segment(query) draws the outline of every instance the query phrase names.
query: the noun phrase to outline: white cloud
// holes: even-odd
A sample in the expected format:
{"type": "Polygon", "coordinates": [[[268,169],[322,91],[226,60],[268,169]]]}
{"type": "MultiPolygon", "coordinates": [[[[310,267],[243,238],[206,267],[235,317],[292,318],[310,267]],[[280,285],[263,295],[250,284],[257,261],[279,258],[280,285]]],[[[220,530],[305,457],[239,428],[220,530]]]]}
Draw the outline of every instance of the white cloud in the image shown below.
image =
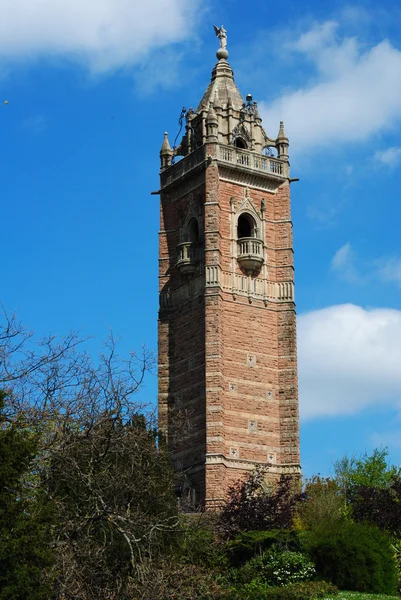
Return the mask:
{"type": "Polygon", "coordinates": [[[101,72],[135,63],[152,50],[173,42],[185,40],[191,33],[195,18],[195,14],[199,12],[200,0],[147,0],[143,2],[132,0],[15,0],[0,0],[1,17],[0,22],[0,61],[28,60],[43,57],[62,57],[85,65],[95,72],[101,72]]]}
{"type": "Polygon", "coordinates": [[[370,406],[388,404],[396,407],[401,406],[401,311],[386,308],[369,310],[350,304],[333,306],[301,315],[298,320],[299,377],[301,419],[328,416],[354,414],[370,406]]]}
{"type": "Polygon", "coordinates": [[[401,258],[397,257],[393,257],[389,258],[385,258],[381,259],[376,262],[377,266],[376,272],[378,276],[383,282],[390,283],[394,283],[400,287],[401,287],[401,258]]]}
{"type": "Polygon", "coordinates": [[[343,279],[352,283],[361,283],[363,280],[356,267],[356,257],[351,244],[347,242],[337,250],[332,260],[331,265],[332,269],[343,279]]]}
{"type": "Polygon", "coordinates": [[[299,89],[285,93],[270,104],[260,103],[265,123],[270,127],[284,119],[287,133],[297,152],[302,152],[336,144],[352,143],[364,141],[375,133],[394,128],[401,121],[401,52],[386,40],[366,50],[360,47],[356,38],[350,37],[339,40],[337,34],[339,26],[336,22],[328,21],[319,24],[315,24],[295,41],[287,45],[287,50],[293,53],[298,58],[306,58],[316,70],[310,83],[299,89]]]}
{"type": "Polygon", "coordinates": [[[401,287],[401,259],[399,256],[385,257],[381,257],[372,261],[360,260],[354,250],[350,242],[345,242],[335,253],[331,262],[331,269],[336,272],[339,278],[350,283],[361,284],[380,281],[389,284],[394,284],[401,287]]]}
{"type": "Polygon", "coordinates": [[[391,168],[396,168],[401,162],[401,147],[391,147],[383,151],[376,151],[374,156],[374,160],[384,166],[391,168]]]}

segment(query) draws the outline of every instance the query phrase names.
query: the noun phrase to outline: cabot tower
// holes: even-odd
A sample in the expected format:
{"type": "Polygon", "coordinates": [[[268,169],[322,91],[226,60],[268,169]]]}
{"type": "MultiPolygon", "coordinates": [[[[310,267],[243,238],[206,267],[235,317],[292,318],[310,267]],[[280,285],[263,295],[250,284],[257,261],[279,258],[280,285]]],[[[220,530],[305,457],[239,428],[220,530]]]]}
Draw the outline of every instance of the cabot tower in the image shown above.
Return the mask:
{"type": "Polygon", "coordinates": [[[276,139],[268,137],[263,127],[257,104],[249,94],[243,99],[235,83],[226,48],[226,30],[215,28],[220,44],[211,81],[197,109],[185,111],[186,131],[179,146],[172,150],[166,133],[161,150],[161,219],[159,255],[160,300],[159,323],[159,425],[166,434],[173,466],[181,476],[184,495],[190,500],[211,506],[221,503],[229,485],[245,475],[257,465],[269,463],[268,477],[276,478],[282,473],[300,473],[296,337],[292,227],[290,208],[289,142],[281,122],[276,139]]]}

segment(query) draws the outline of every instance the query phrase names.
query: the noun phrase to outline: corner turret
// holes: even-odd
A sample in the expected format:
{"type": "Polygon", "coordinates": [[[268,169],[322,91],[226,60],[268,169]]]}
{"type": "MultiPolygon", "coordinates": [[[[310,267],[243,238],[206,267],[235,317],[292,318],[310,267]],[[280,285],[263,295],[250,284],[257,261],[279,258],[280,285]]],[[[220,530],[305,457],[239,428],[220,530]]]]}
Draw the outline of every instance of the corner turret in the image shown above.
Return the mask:
{"type": "Polygon", "coordinates": [[[174,153],[170,145],[168,138],[168,134],[166,131],[164,134],[164,139],[161,147],[160,154],[161,166],[161,170],[163,170],[167,168],[171,165],[172,159],[174,153]]]}
{"type": "Polygon", "coordinates": [[[289,158],[288,157],[288,153],[289,141],[287,136],[284,130],[284,125],[283,121],[280,121],[280,126],[276,142],[276,146],[278,153],[278,159],[288,162],[289,158]]]}

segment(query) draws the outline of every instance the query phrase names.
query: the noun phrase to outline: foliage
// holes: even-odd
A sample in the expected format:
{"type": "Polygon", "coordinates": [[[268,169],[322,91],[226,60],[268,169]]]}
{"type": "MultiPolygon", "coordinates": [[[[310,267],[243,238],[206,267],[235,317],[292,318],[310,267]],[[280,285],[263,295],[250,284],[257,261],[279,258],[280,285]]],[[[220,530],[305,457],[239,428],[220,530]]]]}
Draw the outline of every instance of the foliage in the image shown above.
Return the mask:
{"type": "Polygon", "coordinates": [[[263,469],[255,469],[244,483],[239,481],[230,488],[228,494],[228,499],[220,515],[218,527],[222,535],[227,539],[231,539],[241,532],[255,530],[288,529],[292,526],[298,495],[294,487],[294,479],[290,476],[281,476],[274,490],[270,491],[265,489],[265,473],[263,469]]]}
{"type": "Polygon", "coordinates": [[[277,586],[288,585],[286,584],[312,580],[316,571],[314,564],[303,554],[299,552],[286,551],[278,552],[277,551],[267,555],[264,561],[261,575],[270,585],[277,586]]]}
{"type": "Polygon", "coordinates": [[[178,539],[179,547],[179,555],[182,562],[197,565],[218,572],[222,571],[228,568],[229,562],[225,545],[218,540],[216,534],[213,529],[213,523],[208,522],[207,515],[203,513],[196,515],[191,514],[186,516],[190,521],[184,523],[182,534],[178,539]]]}
{"type": "Polygon", "coordinates": [[[345,502],[337,481],[329,477],[323,478],[318,475],[313,477],[305,482],[303,495],[299,499],[297,506],[297,515],[295,519],[294,524],[298,530],[309,529],[314,529],[324,523],[343,520],[346,514],[345,507],[345,502]]]}
{"type": "Polygon", "coordinates": [[[128,598],[129,580],[136,572],[141,577],[141,562],[159,556],[170,544],[169,534],[178,528],[177,508],[167,454],[162,443],[157,447],[155,433],[146,424],[142,418],[134,417],[127,421],[118,416],[103,414],[88,428],[66,432],[61,446],[53,450],[44,485],[47,491],[57,504],[60,518],[55,541],[58,551],[57,574],[56,582],[59,596],[70,594],[74,598],[98,598],[108,590],[120,598],[128,598]]]}
{"type": "MultiPolygon", "coordinates": [[[[35,525],[33,506],[38,507],[39,498],[56,507],[58,517],[50,532],[51,537],[46,549],[52,548],[55,561],[50,573],[42,559],[41,567],[56,580],[51,599],[76,600],[106,599],[131,600],[135,595],[131,590],[143,586],[154,563],[157,574],[163,566],[163,556],[168,555],[175,542],[173,535],[179,527],[178,513],[169,463],[163,442],[153,428],[151,416],[143,417],[147,408],[134,401],[145,374],[153,364],[152,356],[144,349],[140,356],[132,352],[126,361],[119,357],[114,339],[111,335],[97,362],[92,360],[80,345],[79,335],[72,334],[59,341],[51,335],[35,346],[33,337],[16,319],[4,313],[0,326],[0,383],[5,382],[9,391],[5,404],[4,417],[10,423],[23,423],[39,444],[32,450],[33,462],[27,461],[28,474],[18,492],[18,499],[24,499],[25,493],[36,500],[23,510],[31,529],[35,525]]],[[[176,588],[180,572],[184,577],[184,568],[175,569],[176,588]]],[[[42,547],[39,530],[37,534],[38,549],[42,547]]],[[[16,593],[11,598],[25,598],[24,594],[16,593]]]]}
{"type": "Polygon", "coordinates": [[[356,486],[348,491],[348,500],[352,510],[353,518],[358,521],[365,521],[377,525],[380,529],[385,530],[397,536],[401,535],[401,476],[394,476],[389,482],[386,488],[366,486],[356,486]]]}
{"type": "Polygon", "coordinates": [[[345,522],[346,523],[329,524],[311,532],[305,537],[305,548],[315,562],[318,575],[331,581],[341,589],[392,594],[397,588],[397,574],[393,554],[388,536],[382,532],[376,527],[368,524],[345,522]]]}
{"type": "Polygon", "coordinates": [[[13,600],[17,598],[28,600],[44,600],[51,597],[51,580],[45,576],[44,569],[51,567],[53,554],[50,547],[50,534],[55,515],[43,494],[34,490],[27,480],[39,443],[38,437],[29,430],[23,421],[11,423],[7,421],[3,411],[6,394],[0,390],[0,600],[13,600]]]}
{"type": "Polygon", "coordinates": [[[232,573],[234,581],[245,584],[254,581],[272,586],[281,586],[312,579],[315,574],[315,567],[308,557],[301,553],[287,550],[281,551],[273,550],[254,557],[243,566],[232,573]]]}
{"type": "Polygon", "coordinates": [[[384,594],[371,594],[358,592],[346,591],[341,591],[338,597],[338,600],[399,600],[399,596],[391,596],[384,594]]]}
{"type": "Polygon", "coordinates": [[[300,550],[300,544],[297,532],[290,530],[281,530],[280,529],[267,531],[251,531],[240,533],[232,540],[228,541],[226,545],[226,550],[229,557],[231,565],[236,566],[241,565],[253,557],[261,554],[273,547],[284,550],[300,550]]]}
{"type": "Polygon", "coordinates": [[[130,600],[217,600],[226,596],[225,592],[216,584],[211,573],[199,566],[181,562],[166,557],[161,559],[146,561],[141,565],[141,576],[131,580],[129,590],[131,594],[130,600]]]}
{"type": "Polygon", "coordinates": [[[394,555],[398,576],[398,585],[400,592],[401,590],[401,539],[393,539],[391,545],[394,555]]]}
{"type": "Polygon", "coordinates": [[[333,584],[322,581],[311,581],[309,582],[296,583],[281,587],[270,587],[265,584],[255,583],[247,584],[232,590],[226,600],[312,600],[320,598],[325,598],[338,595],[338,590],[333,584]]]}
{"type": "Polygon", "coordinates": [[[382,448],[374,450],[371,456],[366,453],[360,458],[354,457],[350,458],[346,456],[341,459],[334,464],[336,479],[339,486],[347,494],[354,488],[358,486],[386,489],[391,483],[395,477],[401,476],[401,469],[388,463],[388,448],[382,448]]]}

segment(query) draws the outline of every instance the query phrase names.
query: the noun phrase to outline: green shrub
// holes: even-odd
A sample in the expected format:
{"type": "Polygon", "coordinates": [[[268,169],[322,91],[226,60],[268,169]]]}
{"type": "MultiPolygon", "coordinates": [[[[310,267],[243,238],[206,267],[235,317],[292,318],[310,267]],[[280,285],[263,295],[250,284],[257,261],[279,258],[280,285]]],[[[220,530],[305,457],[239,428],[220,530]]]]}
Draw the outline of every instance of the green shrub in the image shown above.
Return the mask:
{"type": "Polygon", "coordinates": [[[334,585],[323,581],[315,581],[310,582],[296,583],[281,587],[270,587],[264,584],[254,582],[244,585],[239,588],[231,590],[225,600],[313,600],[335,595],[339,592],[334,585]]]}
{"type": "Polygon", "coordinates": [[[395,559],[398,578],[398,585],[400,589],[401,587],[401,539],[393,539],[391,545],[395,559]]]}
{"type": "Polygon", "coordinates": [[[226,572],[224,579],[226,583],[237,586],[255,586],[259,588],[284,586],[293,583],[305,581],[311,579],[315,574],[315,567],[308,557],[298,552],[284,551],[280,552],[274,551],[254,557],[240,568],[230,570],[226,572]]]}
{"type": "Polygon", "coordinates": [[[261,554],[274,547],[278,549],[299,551],[301,547],[299,541],[297,532],[289,530],[271,530],[267,531],[250,531],[242,533],[236,536],[232,541],[228,542],[226,546],[228,555],[232,566],[238,566],[242,565],[253,557],[261,554]]]}
{"type": "Polygon", "coordinates": [[[332,526],[322,527],[311,532],[304,538],[305,548],[316,564],[317,571],[320,576],[333,582],[338,588],[354,591],[390,594],[396,591],[397,585],[397,573],[393,553],[388,536],[374,526],[360,523],[339,523],[336,527],[332,526]]]}
{"type": "Polygon", "coordinates": [[[285,550],[280,552],[276,551],[266,557],[261,575],[266,582],[273,586],[281,586],[299,582],[308,581],[314,577],[316,571],[315,566],[303,553],[285,550]]]}
{"type": "Polygon", "coordinates": [[[215,569],[219,571],[225,569],[229,566],[229,562],[224,545],[216,540],[216,536],[212,530],[206,527],[200,527],[193,524],[184,527],[183,533],[179,540],[180,544],[180,554],[182,562],[197,565],[211,569],[215,569]]]}
{"type": "Polygon", "coordinates": [[[259,582],[272,586],[282,586],[292,583],[306,581],[312,579],[315,574],[315,567],[308,557],[299,552],[294,552],[286,550],[282,551],[274,550],[254,557],[239,569],[231,570],[231,580],[237,583],[247,584],[252,581],[259,582]]]}

